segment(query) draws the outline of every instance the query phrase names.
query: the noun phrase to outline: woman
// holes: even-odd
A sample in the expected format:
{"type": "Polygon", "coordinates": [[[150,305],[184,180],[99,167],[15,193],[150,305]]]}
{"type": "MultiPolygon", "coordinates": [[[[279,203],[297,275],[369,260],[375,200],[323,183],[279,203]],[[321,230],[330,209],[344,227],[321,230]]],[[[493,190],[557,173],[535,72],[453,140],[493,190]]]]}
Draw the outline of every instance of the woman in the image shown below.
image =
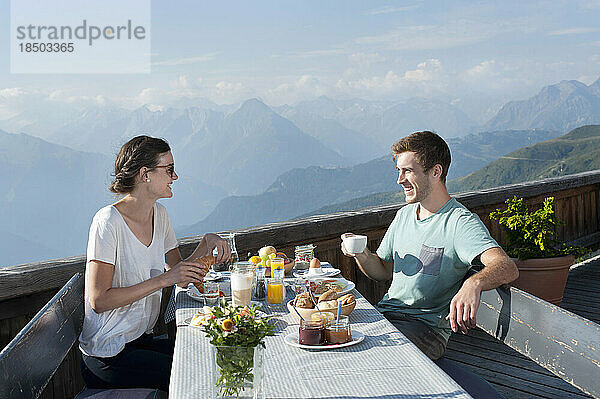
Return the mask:
{"type": "Polygon", "coordinates": [[[151,333],[159,315],[162,289],[177,284],[202,281],[207,271],[203,265],[192,260],[212,253],[214,248],[218,249],[217,263],[227,260],[231,253],[225,241],[215,234],[206,234],[188,259],[182,260],[173,229],[165,208],[156,200],[173,196],[171,184],[178,179],[169,145],[163,140],[146,136],[137,136],[123,145],[115,161],[114,180],[110,187],[111,192],[126,195],[114,204],[100,209],[93,218],[88,241],[85,280],[85,318],[80,340],[80,349],[82,353],[82,372],[87,386],[91,388],[157,388],[168,391],[174,341],[166,339],[154,339],[151,333]]]}

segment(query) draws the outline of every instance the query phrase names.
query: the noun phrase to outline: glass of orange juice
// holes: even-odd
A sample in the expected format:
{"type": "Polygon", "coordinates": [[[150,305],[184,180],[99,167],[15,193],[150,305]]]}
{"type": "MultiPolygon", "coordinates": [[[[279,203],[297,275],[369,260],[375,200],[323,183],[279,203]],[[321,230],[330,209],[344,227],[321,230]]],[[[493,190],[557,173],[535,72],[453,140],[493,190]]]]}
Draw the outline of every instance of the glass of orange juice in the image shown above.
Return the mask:
{"type": "Polygon", "coordinates": [[[284,293],[285,293],[284,289],[283,278],[274,277],[267,280],[267,299],[269,304],[277,305],[281,305],[284,301],[284,293]]]}
{"type": "Polygon", "coordinates": [[[276,277],[276,273],[274,271],[279,269],[283,271],[285,270],[284,267],[284,259],[279,257],[274,257],[276,258],[271,259],[271,276],[276,277]]]}

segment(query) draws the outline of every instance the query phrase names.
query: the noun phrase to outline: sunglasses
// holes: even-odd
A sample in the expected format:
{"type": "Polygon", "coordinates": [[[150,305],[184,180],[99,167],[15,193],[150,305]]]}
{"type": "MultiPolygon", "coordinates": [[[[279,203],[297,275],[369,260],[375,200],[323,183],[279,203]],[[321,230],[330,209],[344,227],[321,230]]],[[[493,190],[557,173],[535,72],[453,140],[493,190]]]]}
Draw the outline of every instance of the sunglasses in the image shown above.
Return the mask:
{"type": "Polygon", "coordinates": [[[173,178],[175,174],[175,171],[174,164],[170,164],[168,165],[161,165],[153,167],[152,169],[161,168],[165,168],[166,173],[171,177],[169,178],[173,178]]]}

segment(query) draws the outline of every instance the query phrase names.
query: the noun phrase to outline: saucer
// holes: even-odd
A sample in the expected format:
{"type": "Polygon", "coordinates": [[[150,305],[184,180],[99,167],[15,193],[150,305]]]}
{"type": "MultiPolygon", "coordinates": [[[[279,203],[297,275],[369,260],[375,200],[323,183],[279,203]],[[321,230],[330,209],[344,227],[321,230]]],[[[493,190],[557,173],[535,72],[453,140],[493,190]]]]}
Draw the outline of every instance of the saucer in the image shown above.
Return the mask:
{"type": "Polygon", "coordinates": [[[334,344],[312,345],[304,345],[299,343],[298,332],[288,334],[284,339],[285,343],[291,346],[304,349],[315,350],[325,350],[342,348],[354,345],[359,343],[363,341],[365,337],[362,333],[352,330],[352,341],[347,342],[342,344],[334,344]]]}

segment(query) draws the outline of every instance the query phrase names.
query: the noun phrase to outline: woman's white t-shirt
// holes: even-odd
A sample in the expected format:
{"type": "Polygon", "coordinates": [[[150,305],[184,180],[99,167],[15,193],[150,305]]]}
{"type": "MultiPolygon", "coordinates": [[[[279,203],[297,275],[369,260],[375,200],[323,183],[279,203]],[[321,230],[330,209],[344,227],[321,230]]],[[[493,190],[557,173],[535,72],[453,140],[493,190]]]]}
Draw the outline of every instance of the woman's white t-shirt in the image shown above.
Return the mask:
{"type": "MultiPolygon", "coordinates": [[[[114,265],[112,287],[128,287],[142,282],[163,273],[165,264],[165,254],[170,250],[177,247],[177,241],[166,210],[161,204],[155,202],[153,216],[153,236],[150,246],[143,245],[129,228],[119,211],[113,206],[107,206],[99,210],[94,217],[90,229],[87,250],[87,262],[94,260],[114,265]]],[[[139,338],[142,334],[151,332],[160,314],[161,289],[129,305],[97,314],[91,307],[88,294],[89,269],[85,270],[85,312],[83,328],[80,338],[80,350],[88,356],[105,357],[114,357],[124,348],[125,344],[139,338]]]]}

